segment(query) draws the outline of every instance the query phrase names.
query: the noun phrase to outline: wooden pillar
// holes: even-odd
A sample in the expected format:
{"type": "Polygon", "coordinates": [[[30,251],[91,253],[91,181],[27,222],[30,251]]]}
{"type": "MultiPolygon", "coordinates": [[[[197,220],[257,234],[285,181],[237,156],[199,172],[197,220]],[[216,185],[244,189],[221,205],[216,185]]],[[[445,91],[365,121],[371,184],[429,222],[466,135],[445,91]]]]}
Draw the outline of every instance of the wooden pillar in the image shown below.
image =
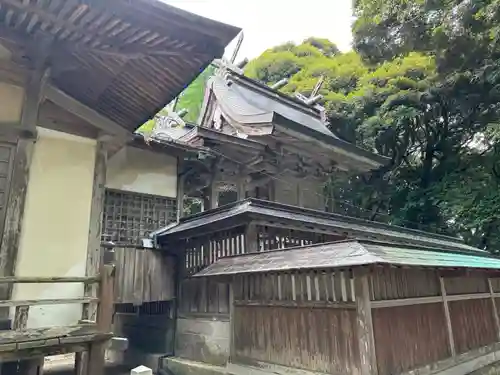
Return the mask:
{"type": "Polygon", "coordinates": [[[497,335],[497,341],[499,341],[500,343],[500,322],[498,314],[498,309],[496,303],[496,301],[493,288],[492,283],[490,278],[487,279],[488,283],[489,290],[491,297],[492,307],[493,311],[492,311],[495,324],[495,328],[497,335]]]}
{"type": "Polygon", "coordinates": [[[259,241],[257,227],[255,224],[249,223],[245,229],[244,235],[245,247],[245,253],[252,253],[259,252],[259,241]]]}
{"type": "Polygon", "coordinates": [[[240,176],[237,181],[236,185],[237,193],[237,201],[244,200],[246,197],[246,178],[242,176],[240,176]]]}
{"type": "Polygon", "coordinates": [[[229,357],[229,362],[233,362],[235,354],[234,331],[234,307],[235,309],[234,302],[234,289],[235,285],[234,285],[237,280],[233,277],[229,282],[229,309],[230,329],[229,346],[230,350],[229,357]]]}
{"type": "MultiPolygon", "coordinates": [[[[14,276],[16,264],[27,192],[32,155],[37,135],[36,127],[38,119],[38,113],[43,90],[48,78],[49,70],[46,66],[46,51],[40,51],[40,55],[36,57],[35,66],[25,86],[24,100],[20,122],[20,130],[15,152],[9,195],[6,204],[6,216],[0,246],[0,276],[14,276]]],[[[12,297],[12,285],[2,285],[0,289],[0,299],[7,300],[12,297]]],[[[9,308],[0,308],[0,319],[9,319],[9,308]]],[[[48,47],[42,42],[39,48],[43,46],[48,47]]]]}
{"type": "Polygon", "coordinates": [[[443,277],[439,277],[440,285],[444,311],[449,345],[450,353],[453,358],[456,354],[456,352],[451,322],[449,308],[449,304],[446,291],[444,279],[443,277]]]}
{"type": "Polygon", "coordinates": [[[218,207],[218,194],[219,192],[215,183],[213,181],[209,188],[208,193],[209,191],[209,207],[210,209],[214,209],[218,207]]]}
{"type": "Polygon", "coordinates": [[[373,327],[372,316],[371,302],[369,286],[369,279],[370,275],[368,270],[359,268],[353,270],[354,276],[354,283],[357,317],[357,331],[360,357],[361,371],[361,375],[374,375],[378,374],[375,346],[373,327]]]}
{"type": "Polygon", "coordinates": [[[178,174],[177,183],[176,195],[177,217],[177,221],[178,221],[183,217],[184,213],[184,189],[185,175],[183,174],[178,174]]]}
{"type": "MultiPolygon", "coordinates": [[[[97,327],[100,332],[107,333],[112,332],[112,324],[114,309],[114,277],[115,273],[114,256],[114,251],[107,250],[103,257],[103,264],[100,273],[101,278],[99,286],[99,304],[97,312],[97,327]]],[[[105,361],[105,354],[106,342],[96,342],[90,344],[90,348],[88,353],[87,366],[87,375],[104,375],[105,361]]]]}
{"type": "MultiPolygon", "coordinates": [[[[102,219],[104,204],[107,163],[107,151],[105,143],[98,141],[96,145],[93,183],[89,229],[89,233],[87,250],[86,271],[86,276],[93,276],[98,273],[101,261],[101,251],[102,219]]],[[[96,304],[86,304],[83,308],[82,318],[85,320],[94,320],[96,314],[97,308],[96,304]]],[[[90,285],[85,285],[85,296],[93,297],[97,297],[97,288],[95,284],[90,285]]]]}
{"type": "MultiPolygon", "coordinates": [[[[106,175],[107,167],[107,148],[104,142],[98,141],[96,145],[93,183],[90,218],[89,223],[89,233],[87,249],[86,270],[86,275],[89,276],[97,275],[101,264],[101,249],[102,219],[104,204],[106,175]]],[[[75,354],[75,366],[77,375],[86,375],[88,358],[88,353],[84,352],[79,352],[75,354]]],[[[82,317],[83,320],[92,320],[96,319],[97,309],[97,304],[83,304],[82,317]]],[[[97,288],[96,284],[85,284],[84,291],[85,296],[93,297],[97,297],[97,288]]]]}

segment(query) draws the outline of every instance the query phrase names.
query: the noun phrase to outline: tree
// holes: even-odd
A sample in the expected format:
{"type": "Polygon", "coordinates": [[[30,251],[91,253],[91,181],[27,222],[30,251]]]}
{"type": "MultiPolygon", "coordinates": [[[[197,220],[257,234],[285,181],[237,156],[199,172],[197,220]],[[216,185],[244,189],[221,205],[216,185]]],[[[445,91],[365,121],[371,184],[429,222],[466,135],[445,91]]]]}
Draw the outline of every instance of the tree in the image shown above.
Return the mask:
{"type": "Polygon", "coordinates": [[[364,53],[327,54],[307,41],[297,46],[289,43],[269,50],[250,64],[247,74],[270,84],[286,76],[290,82],[280,90],[289,93],[299,92],[308,96],[320,76],[326,77],[321,91],[332,128],[340,136],[361,146],[389,157],[391,162],[379,171],[365,175],[333,175],[325,191],[330,198],[330,208],[342,213],[359,215],[372,220],[380,220],[409,227],[460,235],[473,245],[491,249],[500,242],[496,214],[500,209],[496,175],[500,168],[497,164],[499,143],[491,130],[498,119],[500,75],[494,62],[488,65],[472,64],[470,59],[447,69],[442,68],[443,58],[437,53],[431,53],[432,43],[416,40],[385,47],[379,55],[372,54],[366,59],[366,51],[376,50],[381,40],[374,31],[364,53]],[[459,184],[464,173],[470,181],[467,185],[459,184]],[[295,68],[291,70],[282,61],[293,62],[295,68]],[[476,197],[465,201],[464,194],[476,197]],[[485,203],[489,210],[481,209],[485,203]]]}

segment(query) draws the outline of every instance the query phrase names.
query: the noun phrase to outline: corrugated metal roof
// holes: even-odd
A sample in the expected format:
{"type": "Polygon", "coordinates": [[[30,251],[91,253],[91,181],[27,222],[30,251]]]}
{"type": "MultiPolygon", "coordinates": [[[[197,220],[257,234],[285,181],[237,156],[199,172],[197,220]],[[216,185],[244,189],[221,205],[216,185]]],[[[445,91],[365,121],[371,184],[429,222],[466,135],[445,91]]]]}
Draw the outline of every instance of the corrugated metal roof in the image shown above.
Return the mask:
{"type": "Polygon", "coordinates": [[[245,215],[248,222],[253,220],[276,221],[285,222],[290,225],[299,226],[304,226],[304,230],[320,229],[324,231],[330,230],[334,233],[343,233],[352,238],[374,239],[374,236],[384,236],[387,241],[431,247],[437,247],[450,250],[465,251],[478,251],[478,249],[467,245],[461,240],[457,238],[416,230],[330,213],[250,198],[245,200],[211,210],[195,215],[181,219],[180,223],[174,227],[159,230],[154,233],[160,242],[168,242],[170,237],[183,238],[192,236],[193,232],[202,227],[208,230],[212,226],[221,230],[223,221],[230,223],[245,215]]]}
{"type": "Polygon", "coordinates": [[[193,276],[197,277],[229,275],[246,273],[277,272],[305,269],[317,269],[340,268],[378,264],[448,268],[463,268],[500,269],[500,258],[493,257],[486,253],[478,251],[477,252],[461,253],[409,246],[401,246],[388,243],[354,240],[308,246],[265,252],[248,254],[222,258],[193,276]]]}

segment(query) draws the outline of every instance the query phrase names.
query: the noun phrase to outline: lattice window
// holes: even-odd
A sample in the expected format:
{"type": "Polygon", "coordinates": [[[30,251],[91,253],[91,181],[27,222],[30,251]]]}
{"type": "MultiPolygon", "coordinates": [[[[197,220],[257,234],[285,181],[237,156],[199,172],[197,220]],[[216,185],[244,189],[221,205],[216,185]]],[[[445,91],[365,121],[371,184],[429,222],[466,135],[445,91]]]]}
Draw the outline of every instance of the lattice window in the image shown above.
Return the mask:
{"type": "Polygon", "coordinates": [[[176,199],[122,191],[106,190],[104,206],[102,236],[102,241],[112,241],[118,244],[137,244],[140,240],[148,235],[153,231],[165,226],[170,223],[176,221],[176,199]]]}

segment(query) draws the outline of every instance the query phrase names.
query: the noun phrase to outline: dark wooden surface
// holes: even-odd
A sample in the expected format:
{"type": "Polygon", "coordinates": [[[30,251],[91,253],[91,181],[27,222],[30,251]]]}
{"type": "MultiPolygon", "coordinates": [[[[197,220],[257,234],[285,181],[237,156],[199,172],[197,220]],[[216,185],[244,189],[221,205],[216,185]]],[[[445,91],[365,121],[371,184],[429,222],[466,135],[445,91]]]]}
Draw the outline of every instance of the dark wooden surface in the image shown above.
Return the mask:
{"type": "Polygon", "coordinates": [[[234,310],[234,350],[235,360],[244,363],[255,361],[263,361],[315,371],[338,374],[360,374],[359,355],[356,333],[356,314],[355,310],[296,308],[252,306],[236,306],[234,310]]]}
{"type": "Polygon", "coordinates": [[[450,317],[457,354],[463,353],[473,349],[493,343],[497,340],[497,335],[495,327],[495,323],[493,317],[493,311],[491,299],[480,299],[476,300],[455,301],[449,302],[450,317]]]}
{"type": "Polygon", "coordinates": [[[377,309],[372,310],[375,342],[379,374],[390,374],[403,372],[449,357],[448,340],[442,303],[431,304],[377,309]]]}

